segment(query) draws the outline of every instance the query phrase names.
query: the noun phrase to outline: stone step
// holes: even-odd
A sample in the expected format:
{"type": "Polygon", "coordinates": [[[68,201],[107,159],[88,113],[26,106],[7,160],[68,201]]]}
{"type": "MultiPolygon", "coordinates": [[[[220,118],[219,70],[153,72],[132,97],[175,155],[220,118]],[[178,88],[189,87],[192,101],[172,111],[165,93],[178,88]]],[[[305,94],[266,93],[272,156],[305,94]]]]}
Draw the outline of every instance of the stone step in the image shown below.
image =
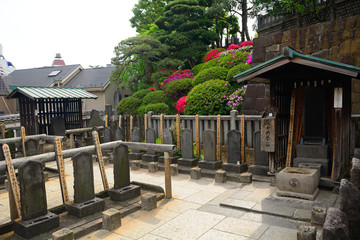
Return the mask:
{"type": "Polygon", "coordinates": [[[306,145],[298,144],[296,147],[296,153],[297,157],[302,158],[311,158],[328,159],[329,146],[328,145],[322,146],[324,145],[306,145]]]}

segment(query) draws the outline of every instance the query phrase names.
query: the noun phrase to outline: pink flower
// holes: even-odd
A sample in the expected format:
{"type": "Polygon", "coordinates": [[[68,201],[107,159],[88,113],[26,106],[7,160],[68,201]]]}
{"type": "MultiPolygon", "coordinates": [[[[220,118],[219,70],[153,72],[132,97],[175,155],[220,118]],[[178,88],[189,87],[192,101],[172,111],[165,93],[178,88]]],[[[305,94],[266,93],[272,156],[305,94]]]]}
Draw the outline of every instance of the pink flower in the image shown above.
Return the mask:
{"type": "Polygon", "coordinates": [[[186,96],[181,97],[177,102],[176,105],[176,109],[178,110],[178,114],[179,114],[183,113],[186,105],[186,96]]]}
{"type": "Polygon", "coordinates": [[[250,54],[249,53],[248,58],[246,61],[247,64],[251,64],[252,60],[252,54],[250,54]]]}
{"type": "Polygon", "coordinates": [[[234,44],[233,44],[229,45],[230,46],[226,49],[228,50],[237,49],[241,48],[241,46],[234,44]]]}

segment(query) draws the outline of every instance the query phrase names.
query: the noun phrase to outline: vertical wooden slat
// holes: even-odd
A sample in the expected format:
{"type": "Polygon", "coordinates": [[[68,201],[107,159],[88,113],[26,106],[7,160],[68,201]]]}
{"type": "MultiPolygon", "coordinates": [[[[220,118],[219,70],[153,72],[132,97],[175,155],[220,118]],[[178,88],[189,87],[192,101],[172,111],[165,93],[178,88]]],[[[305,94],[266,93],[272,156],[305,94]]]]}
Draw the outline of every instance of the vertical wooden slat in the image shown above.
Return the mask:
{"type": "Polygon", "coordinates": [[[167,152],[165,152],[164,155],[165,174],[165,198],[169,199],[172,198],[172,194],[171,179],[170,159],[170,154],[167,152]]]}
{"type": "Polygon", "coordinates": [[[245,119],[244,115],[241,115],[241,162],[242,164],[245,163],[245,141],[244,143],[245,135],[245,119]]]}
{"type": "Polygon", "coordinates": [[[177,149],[179,152],[180,148],[180,116],[178,113],[176,116],[176,124],[177,140],[177,149]]]}
{"type": "MultiPolygon", "coordinates": [[[[147,122],[147,114],[144,114],[144,130],[145,140],[146,138],[146,132],[148,123],[147,122]]],[[[131,136],[131,131],[130,134],[131,136]]]]}
{"type": "Polygon", "coordinates": [[[163,143],[163,114],[160,114],[160,141],[162,145],[163,143]]]}
{"type": "Polygon", "coordinates": [[[217,132],[216,150],[217,161],[221,161],[221,138],[220,140],[221,134],[221,119],[220,115],[217,115],[217,129],[216,134],[217,132]]]}
{"type": "Polygon", "coordinates": [[[199,130],[200,132],[199,127],[199,117],[197,114],[195,117],[195,124],[196,140],[196,151],[198,158],[200,155],[200,141],[199,130]]]}
{"type": "Polygon", "coordinates": [[[130,141],[132,141],[132,134],[131,134],[133,126],[133,116],[130,116],[130,141]]]}

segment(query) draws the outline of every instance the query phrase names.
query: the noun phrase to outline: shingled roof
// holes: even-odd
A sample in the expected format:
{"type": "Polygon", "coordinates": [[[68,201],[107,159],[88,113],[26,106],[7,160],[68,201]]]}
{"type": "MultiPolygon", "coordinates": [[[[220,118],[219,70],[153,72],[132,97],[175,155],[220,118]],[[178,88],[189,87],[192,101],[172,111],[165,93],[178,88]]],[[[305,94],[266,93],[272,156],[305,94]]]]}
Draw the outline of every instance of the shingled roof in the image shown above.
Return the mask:
{"type": "Polygon", "coordinates": [[[77,75],[64,85],[64,86],[69,87],[74,87],[93,88],[105,88],[108,83],[109,83],[110,79],[111,72],[116,68],[114,67],[101,67],[99,68],[94,68],[84,69],[80,72],[77,75]]]}

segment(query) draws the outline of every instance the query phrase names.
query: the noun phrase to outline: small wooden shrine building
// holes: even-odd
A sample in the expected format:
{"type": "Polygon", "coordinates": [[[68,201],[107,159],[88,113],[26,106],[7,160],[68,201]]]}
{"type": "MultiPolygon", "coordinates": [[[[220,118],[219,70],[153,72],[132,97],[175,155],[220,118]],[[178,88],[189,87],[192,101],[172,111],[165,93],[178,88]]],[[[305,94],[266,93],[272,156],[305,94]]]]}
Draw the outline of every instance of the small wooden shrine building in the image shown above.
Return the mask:
{"type": "Polygon", "coordinates": [[[48,134],[50,133],[50,126],[51,122],[54,117],[59,117],[64,119],[65,127],[66,129],[83,128],[82,107],[82,99],[96,99],[97,96],[87,92],[81,88],[49,87],[11,87],[12,90],[7,97],[8,99],[13,98],[18,98],[21,126],[24,126],[28,135],[39,134],[43,133],[48,134]]]}
{"type": "Polygon", "coordinates": [[[298,167],[301,163],[313,168],[320,168],[322,177],[330,177],[337,181],[349,168],[350,162],[351,146],[355,146],[355,137],[350,137],[356,129],[351,129],[351,87],[352,79],[360,78],[360,68],[353,66],[306,55],[300,53],[288,47],[283,49],[282,55],[254,67],[235,76],[238,82],[246,81],[270,84],[270,104],[269,108],[275,110],[275,149],[273,162],[273,166],[268,167],[273,171],[279,167],[292,166],[298,167]]]}

